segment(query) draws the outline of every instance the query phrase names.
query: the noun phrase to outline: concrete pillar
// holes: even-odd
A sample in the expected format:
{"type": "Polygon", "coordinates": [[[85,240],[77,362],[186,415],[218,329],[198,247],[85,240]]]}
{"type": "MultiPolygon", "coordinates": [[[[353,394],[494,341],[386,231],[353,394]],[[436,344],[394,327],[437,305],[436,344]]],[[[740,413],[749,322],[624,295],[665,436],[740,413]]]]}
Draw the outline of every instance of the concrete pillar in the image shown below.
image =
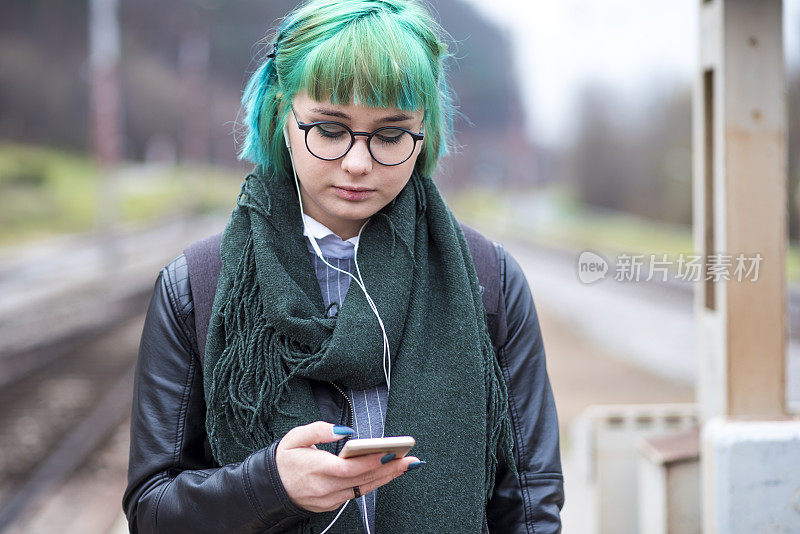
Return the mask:
{"type": "Polygon", "coordinates": [[[700,3],[700,57],[694,100],[694,233],[696,249],[708,259],[706,279],[696,290],[696,311],[701,330],[700,343],[702,358],[697,389],[701,416],[705,419],[715,416],[779,417],[785,414],[786,291],[785,268],[787,214],[786,209],[786,91],[782,42],[782,1],[712,0],[700,3]],[[719,266],[730,258],[732,263],[727,270],[732,275],[738,254],[748,258],[762,257],[747,264],[759,263],[757,279],[725,279],[715,274],[714,259],[719,266]]]}
{"type": "Polygon", "coordinates": [[[786,354],[786,293],[785,270],[786,243],[787,119],[785,71],[782,35],[782,1],[709,0],[700,2],[700,50],[694,102],[694,224],[696,249],[706,257],[706,278],[696,290],[695,308],[699,331],[699,367],[697,393],[702,424],[701,473],[704,533],[800,532],[800,422],[787,414],[785,376],[786,354]],[[757,264],[757,276],[733,276],[738,258],[750,258],[749,266],[757,264]]]}

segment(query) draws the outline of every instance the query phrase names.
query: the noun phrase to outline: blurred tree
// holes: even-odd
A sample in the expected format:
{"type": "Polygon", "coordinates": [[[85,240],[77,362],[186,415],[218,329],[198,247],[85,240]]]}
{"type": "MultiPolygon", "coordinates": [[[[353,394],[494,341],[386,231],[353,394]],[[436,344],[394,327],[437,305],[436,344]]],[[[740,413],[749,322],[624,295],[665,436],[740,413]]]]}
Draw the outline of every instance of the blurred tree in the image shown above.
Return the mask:
{"type": "Polygon", "coordinates": [[[591,206],[625,211],[674,223],[691,224],[691,86],[653,90],[644,105],[625,100],[613,90],[603,84],[595,82],[585,85],[579,96],[579,134],[567,153],[573,181],[580,201],[591,206]]]}
{"type": "Polygon", "coordinates": [[[625,160],[631,151],[626,145],[631,139],[626,133],[623,120],[622,106],[615,101],[615,96],[609,88],[599,83],[592,83],[584,85],[579,95],[577,114],[579,118],[578,133],[574,144],[571,148],[571,158],[574,182],[579,200],[583,203],[597,207],[620,209],[624,206],[628,193],[626,185],[631,182],[631,162],[625,160]]]}

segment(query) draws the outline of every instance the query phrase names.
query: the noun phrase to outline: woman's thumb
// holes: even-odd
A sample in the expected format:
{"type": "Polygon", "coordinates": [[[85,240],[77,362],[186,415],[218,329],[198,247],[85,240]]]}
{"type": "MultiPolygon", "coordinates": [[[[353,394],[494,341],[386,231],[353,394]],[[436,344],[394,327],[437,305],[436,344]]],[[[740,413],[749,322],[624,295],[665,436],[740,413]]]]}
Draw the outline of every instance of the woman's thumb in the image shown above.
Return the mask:
{"type": "Polygon", "coordinates": [[[335,425],[322,421],[317,421],[306,425],[298,426],[292,429],[282,438],[283,446],[287,448],[306,447],[312,446],[318,443],[326,443],[336,441],[346,436],[353,436],[355,433],[353,429],[349,427],[340,425],[335,425]]]}

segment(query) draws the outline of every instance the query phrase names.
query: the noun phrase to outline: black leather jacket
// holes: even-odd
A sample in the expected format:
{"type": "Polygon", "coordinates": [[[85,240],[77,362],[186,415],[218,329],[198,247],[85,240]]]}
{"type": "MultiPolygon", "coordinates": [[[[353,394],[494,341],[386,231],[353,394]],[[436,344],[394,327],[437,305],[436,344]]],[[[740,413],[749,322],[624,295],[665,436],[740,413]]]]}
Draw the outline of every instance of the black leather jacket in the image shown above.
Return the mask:
{"type": "MultiPolygon", "coordinates": [[[[202,367],[198,359],[193,306],[185,257],[181,255],[160,271],[148,310],[141,340],[133,396],[128,484],[122,502],[131,533],[275,533],[289,531],[311,513],[295,505],[289,498],[278,475],[275,460],[277,442],[248,456],[244,462],[220,466],[213,461],[207,441],[202,367]]],[[[495,490],[485,512],[484,532],[503,533],[549,534],[561,532],[560,512],[564,499],[556,409],[545,364],[545,351],[531,291],[519,265],[501,246],[496,245],[501,262],[501,281],[506,303],[508,338],[497,354],[507,384],[515,444],[514,453],[520,476],[518,481],[502,462],[498,467],[495,490]]],[[[349,425],[350,413],[345,397],[328,383],[314,383],[314,393],[326,422],[349,425]]]]}

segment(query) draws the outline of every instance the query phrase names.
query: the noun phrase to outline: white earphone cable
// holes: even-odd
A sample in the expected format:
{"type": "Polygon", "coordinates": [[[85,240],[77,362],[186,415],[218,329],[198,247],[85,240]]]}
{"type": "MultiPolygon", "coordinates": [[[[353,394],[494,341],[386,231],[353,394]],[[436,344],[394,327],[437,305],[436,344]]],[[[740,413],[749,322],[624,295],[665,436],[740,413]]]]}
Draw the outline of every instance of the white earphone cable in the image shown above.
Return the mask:
{"type": "MultiPolygon", "coordinates": [[[[388,390],[390,389],[391,363],[390,347],[384,324],[378,312],[377,307],[367,291],[357,262],[358,242],[356,243],[354,253],[354,262],[358,278],[349,272],[333,266],[325,260],[321,250],[312,232],[308,231],[303,215],[302,200],[299,187],[299,181],[295,168],[287,130],[285,126],[283,132],[286,146],[290,156],[300,207],[301,220],[308,236],[315,253],[327,266],[352,278],[362,291],[380,326],[383,340],[383,368],[388,390]]],[[[340,510],[333,520],[320,534],[325,534],[339,518],[350,500],[347,500],[342,506],[340,510]]],[[[366,496],[361,496],[364,517],[367,517],[366,496]]],[[[364,228],[369,222],[369,220],[361,226],[358,234],[359,238],[364,228]]],[[[367,534],[371,534],[368,521],[365,521],[367,534]]],[[[382,429],[381,437],[384,437],[382,429]]]]}
{"type": "Polygon", "coordinates": [[[347,500],[342,506],[340,510],[337,514],[333,520],[320,534],[325,534],[333,525],[338,519],[343,512],[346,506],[349,504],[350,500],[347,500]]]}

